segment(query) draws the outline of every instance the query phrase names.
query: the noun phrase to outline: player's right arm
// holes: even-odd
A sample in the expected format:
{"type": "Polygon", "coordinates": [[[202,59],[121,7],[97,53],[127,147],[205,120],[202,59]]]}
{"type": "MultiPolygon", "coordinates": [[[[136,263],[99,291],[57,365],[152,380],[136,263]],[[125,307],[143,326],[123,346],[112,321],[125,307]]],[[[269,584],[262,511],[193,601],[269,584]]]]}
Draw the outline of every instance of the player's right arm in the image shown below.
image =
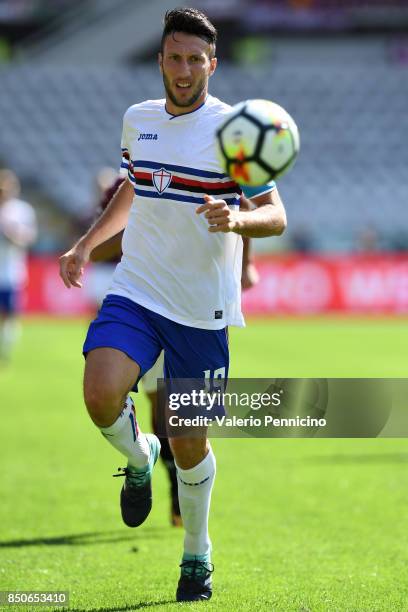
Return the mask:
{"type": "Polygon", "coordinates": [[[60,275],[67,288],[73,287],[83,287],[80,281],[85,266],[89,261],[92,250],[122,231],[125,227],[127,222],[134,195],[134,190],[132,185],[129,180],[125,180],[120,186],[106,209],[83,237],[66,253],[60,257],[60,275]]]}

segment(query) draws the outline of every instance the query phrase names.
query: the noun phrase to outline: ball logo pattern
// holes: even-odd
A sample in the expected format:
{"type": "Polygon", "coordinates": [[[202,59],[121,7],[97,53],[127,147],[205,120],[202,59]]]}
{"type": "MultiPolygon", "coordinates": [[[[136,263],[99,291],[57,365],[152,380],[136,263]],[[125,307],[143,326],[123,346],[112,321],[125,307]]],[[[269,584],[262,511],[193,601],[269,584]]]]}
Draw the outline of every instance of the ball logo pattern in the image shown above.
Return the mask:
{"type": "Polygon", "coordinates": [[[216,133],[216,145],[218,158],[224,171],[239,184],[254,186],[263,185],[285,174],[293,164],[298,154],[300,146],[299,131],[293,119],[285,109],[275,103],[265,100],[250,100],[237,104],[227,115],[216,133]]]}

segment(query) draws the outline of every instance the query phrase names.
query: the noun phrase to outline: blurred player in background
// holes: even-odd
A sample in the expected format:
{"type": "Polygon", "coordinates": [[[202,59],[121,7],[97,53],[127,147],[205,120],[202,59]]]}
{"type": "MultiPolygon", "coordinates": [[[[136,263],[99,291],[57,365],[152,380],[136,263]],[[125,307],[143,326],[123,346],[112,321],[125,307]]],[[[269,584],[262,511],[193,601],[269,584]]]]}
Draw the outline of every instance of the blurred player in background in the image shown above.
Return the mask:
{"type": "Polygon", "coordinates": [[[18,335],[18,328],[17,317],[21,301],[21,296],[27,276],[26,261],[27,249],[35,242],[37,235],[37,228],[36,215],[32,206],[19,198],[20,192],[20,184],[16,175],[8,169],[0,169],[0,361],[7,361],[10,357],[12,349],[18,335]]]}
{"type": "MultiPolygon", "coordinates": [[[[171,381],[182,379],[227,379],[229,367],[227,325],[244,325],[241,309],[242,236],[263,237],[282,234],[286,224],[285,210],[274,183],[244,192],[256,206],[255,210],[239,211],[242,189],[224,173],[216,157],[213,134],[232,107],[208,94],[208,82],[217,67],[215,52],[217,32],[204,13],[184,7],[166,13],[159,62],[165,89],[165,99],[147,101],[131,106],[125,114],[122,138],[122,168],[128,175],[98,221],[60,260],[60,273],[66,287],[82,287],[80,280],[93,249],[125,228],[122,259],[115,271],[111,287],[96,320],[90,326],[83,350],[85,357],[84,398],[90,416],[105,438],[128,459],[120,500],[123,521],[135,528],[145,521],[152,507],[151,476],[160,451],[160,442],[155,434],[143,434],[137,422],[134,404],[128,393],[135,388],[140,377],[153,366],[163,349],[165,356],[165,377],[171,381]]],[[[209,600],[212,594],[211,542],[208,527],[211,497],[216,471],[216,460],[204,428],[189,436],[171,437],[170,442],[177,468],[179,502],[185,533],[180,577],[176,594],[177,601],[209,600]]]]}
{"type": "MultiPolygon", "coordinates": [[[[160,455],[166,470],[170,485],[171,508],[170,521],[173,526],[181,526],[182,522],[178,497],[177,471],[173,456],[168,439],[159,435],[157,379],[164,378],[164,352],[162,351],[154,366],[140,379],[150,404],[152,430],[159,438],[161,445],[160,455]]],[[[113,272],[122,255],[122,231],[92,251],[90,260],[97,264],[96,268],[103,266],[102,272],[94,269],[88,277],[87,291],[97,303],[101,303],[107,292],[113,272]]],[[[96,219],[101,215],[120,186],[126,179],[115,172],[114,168],[104,168],[97,174],[97,184],[99,199],[96,210],[96,219]]],[[[243,237],[243,251],[241,284],[244,291],[258,284],[259,276],[251,256],[250,238],[243,237]]],[[[243,209],[248,210],[247,202],[243,199],[243,209]]]]}

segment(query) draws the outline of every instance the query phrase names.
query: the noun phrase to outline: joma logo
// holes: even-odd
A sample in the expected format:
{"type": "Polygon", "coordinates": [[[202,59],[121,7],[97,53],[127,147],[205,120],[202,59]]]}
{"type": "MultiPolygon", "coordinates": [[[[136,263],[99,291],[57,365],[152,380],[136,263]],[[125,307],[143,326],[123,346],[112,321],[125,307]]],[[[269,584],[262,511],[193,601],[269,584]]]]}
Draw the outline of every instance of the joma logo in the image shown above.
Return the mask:
{"type": "Polygon", "coordinates": [[[141,133],[139,136],[138,141],[143,140],[158,140],[158,134],[146,133],[141,133]]]}

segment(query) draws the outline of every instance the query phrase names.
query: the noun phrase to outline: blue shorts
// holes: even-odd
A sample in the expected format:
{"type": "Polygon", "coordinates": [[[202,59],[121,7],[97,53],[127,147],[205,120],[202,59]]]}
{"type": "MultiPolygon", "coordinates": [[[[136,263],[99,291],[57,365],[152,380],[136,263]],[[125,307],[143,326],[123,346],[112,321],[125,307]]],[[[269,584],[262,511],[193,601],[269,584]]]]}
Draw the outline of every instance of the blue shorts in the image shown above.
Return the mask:
{"type": "Polygon", "coordinates": [[[0,314],[12,315],[20,310],[20,299],[21,295],[20,291],[13,289],[6,289],[0,288],[0,314]]]}
{"type": "MultiPolygon", "coordinates": [[[[84,355],[96,348],[109,347],[122,351],[138,364],[141,370],[139,378],[153,366],[162,350],[164,351],[164,378],[169,379],[228,379],[229,357],[227,327],[220,330],[208,330],[182,325],[164,317],[138,304],[127,298],[115,295],[108,295],[103,302],[96,319],[90,325],[83,349],[84,355]]],[[[137,380],[133,390],[137,390],[137,380]]]]}

